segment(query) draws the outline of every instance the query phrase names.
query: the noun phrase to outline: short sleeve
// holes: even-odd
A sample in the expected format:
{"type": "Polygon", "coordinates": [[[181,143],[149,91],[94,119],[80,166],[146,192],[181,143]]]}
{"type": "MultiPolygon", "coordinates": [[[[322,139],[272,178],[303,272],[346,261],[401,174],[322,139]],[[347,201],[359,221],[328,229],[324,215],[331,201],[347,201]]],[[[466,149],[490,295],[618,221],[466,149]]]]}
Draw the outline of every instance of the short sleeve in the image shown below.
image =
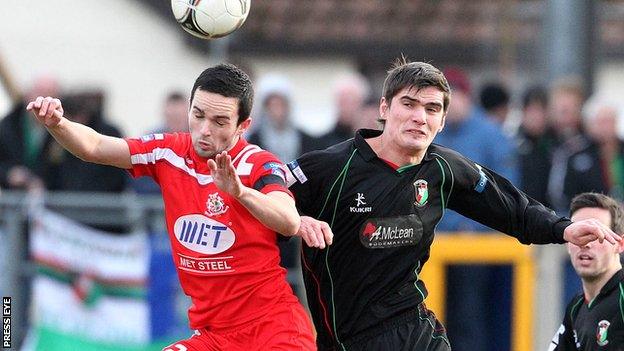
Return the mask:
{"type": "Polygon", "coordinates": [[[251,187],[265,194],[275,191],[282,191],[292,196],[286,185],[286,166],[274,155],[265,151],[254,155],[253,166],[250,176],[250,181],[251,187]]]}
{"type": "Polygon", "coordinates": [[[135,178],[143,176],[149,176],[158,182],[156,163],[166,151],[167,149],[166,145],[170,144],[175,137],[174,135],[157,133],[142,136],[138,138],[126,138],[125,140],[129,147],[131,158],[132,168],[127,171],[135,178]]]}

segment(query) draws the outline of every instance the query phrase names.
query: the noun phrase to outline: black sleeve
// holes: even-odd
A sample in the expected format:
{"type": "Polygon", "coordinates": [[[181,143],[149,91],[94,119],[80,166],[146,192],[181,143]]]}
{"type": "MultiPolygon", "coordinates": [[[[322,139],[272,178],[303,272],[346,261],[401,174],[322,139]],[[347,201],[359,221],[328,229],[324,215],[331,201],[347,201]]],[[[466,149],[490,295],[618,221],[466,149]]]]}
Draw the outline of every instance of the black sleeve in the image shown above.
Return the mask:
{"type": "Polygon", "coordinates": [[[574,351],[578,350],[575,344],[574,332],[573,327],[572,318],[573,314],[572,310],[574,306],[582,302],[583,296],[579,297],[577,296],[568,304],[563,320],[562,324],[556,332],[551,341],[549,346],[548,351],[574,351]]]}
{"type": "Polygon", "coordinates": [[[568,218],[556,216],[554,212],[528,196],[511,184],[508,180],[494,172],[460,155],[449,150],[446,156],[439,155],[450,169],[452,187],[449,192],[447,207],[465,216],[481,223],[491,228],[515,237],[522,243],[527,244],[565,243],[563,236],[563,230],[571,223],[568,218]]]}
{"type": "Polygon", "coordinates": [[[297,159],[287,164],[289,174],[287,175],[289,188],[295,198],[296,206],[301,215],[316,217],[319,211],[317,198],[319,191],[319,180],[316,176],[320,170],[320,163],[316,156],[317,152],[312,152],[301,156],[297,159]],[[315,177],[310,176],[315,173],[315,177]],[[312,190],[317,188],[317,192],[312,190]]]}

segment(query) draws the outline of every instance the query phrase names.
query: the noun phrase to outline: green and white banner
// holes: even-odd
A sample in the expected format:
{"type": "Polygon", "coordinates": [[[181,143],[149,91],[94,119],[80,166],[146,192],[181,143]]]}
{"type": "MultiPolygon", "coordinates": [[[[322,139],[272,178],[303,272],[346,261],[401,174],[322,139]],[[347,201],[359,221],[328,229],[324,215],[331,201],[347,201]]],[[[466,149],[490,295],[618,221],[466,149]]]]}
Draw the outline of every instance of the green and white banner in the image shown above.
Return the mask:
{"type": "Polygon", "coordinates": [[[37,272],[32,285],[31,328],[23,349],[44,351],[69,350],[150,350],[149,308],[146,299],[146,283],[148,275],[149,251],[146,233],[127,235],[113,235],[96,230],[44,209],[39,209],[31,215],[30,246],[31,259],[37,264],[37,272]]]}

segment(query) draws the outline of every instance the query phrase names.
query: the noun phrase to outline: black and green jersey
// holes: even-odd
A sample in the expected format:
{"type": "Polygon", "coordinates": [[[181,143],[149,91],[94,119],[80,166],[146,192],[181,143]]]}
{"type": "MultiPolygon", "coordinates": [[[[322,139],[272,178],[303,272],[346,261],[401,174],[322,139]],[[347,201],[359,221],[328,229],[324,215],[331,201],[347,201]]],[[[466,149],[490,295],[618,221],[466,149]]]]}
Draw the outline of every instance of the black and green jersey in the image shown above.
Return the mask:
{"type": "Polygon", "coordinates": [[[502,177],[447,148],[432,144],[421,163],[395,169],[377,156],[364,139],[380,135],[380,131],[360,130],[354,138],[324,150],[307,153],[288,165],[295,182],[290,188],[301,213],[328,222],[335,236],[333,245],[322,250],[303,247],[302,266],[309,305],[318,334],[318,344],[321,349],[344,348],[343,342],[361,333],[374,333],[396,317],[415,310],[427,295],[423,282],[419,278],[420,271],[428,258],[436,227],[447,207],[494,229],[515,236],[521,243],[563,243],[563,230],[570,223],[568,219],[558,217],[551,211],[527,196],[502,177]]]}
{"type": "Polygon", "coordinates": [[[619,270],[604,286],[596,297],[588,303],[582,293],[574,297],[567,306],[563,322],[553,339],[550,346],[549,351],[575,351],[579,350],[588,351],[624,351],[624,270],[619,270]]]}

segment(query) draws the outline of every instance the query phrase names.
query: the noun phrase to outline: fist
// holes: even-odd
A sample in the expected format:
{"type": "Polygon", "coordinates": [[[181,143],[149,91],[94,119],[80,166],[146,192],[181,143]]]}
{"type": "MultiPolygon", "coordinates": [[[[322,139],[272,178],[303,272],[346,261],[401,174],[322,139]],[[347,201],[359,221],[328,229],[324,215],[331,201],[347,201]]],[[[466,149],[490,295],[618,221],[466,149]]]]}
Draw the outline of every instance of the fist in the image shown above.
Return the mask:
{"type": "Polygon", "coordinates": [[[34,100],[28,103],[27,108],[26,106],[27,111],[31,111],[37,120],[44,124],[47,127],[54,127],[60,123],[64,113],[60,99],[49,97],[43,97],[39,96],[34,100]]]}

